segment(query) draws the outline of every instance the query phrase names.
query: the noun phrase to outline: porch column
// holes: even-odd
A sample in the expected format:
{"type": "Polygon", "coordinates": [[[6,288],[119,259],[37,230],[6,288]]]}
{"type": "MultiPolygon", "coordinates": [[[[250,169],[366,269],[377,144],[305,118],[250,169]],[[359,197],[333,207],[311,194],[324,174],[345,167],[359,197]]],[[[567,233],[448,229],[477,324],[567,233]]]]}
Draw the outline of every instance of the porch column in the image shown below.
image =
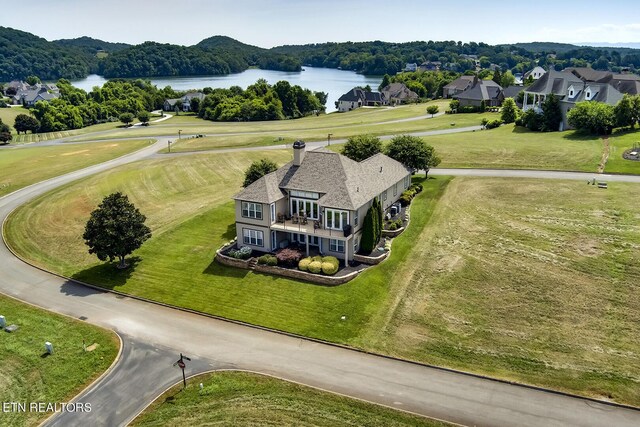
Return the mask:
{"type": "Polygon", "coordinates": [[[527,98],[528,96],[526,91],[524,92],[523,107],[523,111],[526,111],[527,102],[527,98]]]}
{"type": "Polygon", "coordinates": [[[308,258],[309,254],[309,242],[310,236],[308,235],[307,234],[305,239],[306,245],[306,255],[308,258]]]}

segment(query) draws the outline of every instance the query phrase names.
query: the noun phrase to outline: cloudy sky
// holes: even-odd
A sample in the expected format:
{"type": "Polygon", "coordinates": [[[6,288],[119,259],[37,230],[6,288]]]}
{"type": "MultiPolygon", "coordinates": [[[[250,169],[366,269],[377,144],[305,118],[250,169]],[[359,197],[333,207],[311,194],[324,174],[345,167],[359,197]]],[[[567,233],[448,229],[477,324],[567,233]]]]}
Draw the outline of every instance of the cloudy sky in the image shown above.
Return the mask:
{"type": "Polygon", "coordinates": [[[299,44],[330,41],[352,41],[383,40],[387,41],[442,40],[483,41],[491,44],[535,41],[578,42],[640,43],[640,17],[637,0],[610,0],[604,8],[601,1],[583,0],[576,4],[568,1],[554,0],[499,2],[490,1],[378,0],[131,0],[43,0],[21,1],[0,0],[4,11],[0,16],[0,25],[28,31],[47,39],[73,38],[85,35],[104,40],[136,44],[149,40],[161,42],[190,45],[210,36],[219,34],[230,36],[246,43],[267,47],[285,44],[299,44]]]}

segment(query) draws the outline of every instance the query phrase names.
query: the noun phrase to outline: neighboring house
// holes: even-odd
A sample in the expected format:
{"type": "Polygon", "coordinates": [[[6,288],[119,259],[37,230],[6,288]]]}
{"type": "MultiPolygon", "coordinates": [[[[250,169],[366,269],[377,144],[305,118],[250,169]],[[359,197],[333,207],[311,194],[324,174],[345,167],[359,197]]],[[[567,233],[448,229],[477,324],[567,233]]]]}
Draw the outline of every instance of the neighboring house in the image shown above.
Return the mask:
{"type": "Polygon", "coordinates": [[[453,98],[459,101],[461,107],[468,106],[472,106],[479,107],[483,104],[488,107],[493,107],[500,106],[505,98],[502,87],[498,84],[491,80],[482,80],[476,78],[472,83],[472,85],[464,91],[454,95],[453,98]]]}
{"type": "Polygon", "coordinates": [[[11,103],[15,105],[24,105],[28,107],[33,107],[37,101],[49,101],[53,99],[59,98],[59,89],[54,83],[38,83],[32,86],[29,85],[25,82],[16,80],[6,84],[5,91],[10,88],[14,88],[17,94],[10,96],[11,103]]]}
{"type": "Polygon", "coordinates": [[[404,71],[409,72],[413,72],[417,71],[418,67],[417,63],[407,63],[405,67],[404,71]]]}
{"type": "Polygon", "coordinates": [[[335,152],[322,148],[306,152],[305,142],[297,141],[293,144],[293,161],[254,182],[233,197],[236,205],[235,209],[237,246],[248,246],[257,251],[270,252],[294,243],[302,244],[308,255],[311,246],[322,254],[335,256],[347,262],[352,260],[359,247],[365,215],[376,196],[386,211],[410,185],[412,171],[400,163],[383,154],[377,154],[361,162],[354,161],[335,152]],[[295,217],[304,215],[308,218],[305,225],[295,217]]]}
{"type": "Polygon", "coordinates": [[[537,66],[531,70],[525,73],[524,76],[524,80],[528,79],[530,75],[534,79],[532,80],[537,80],[541,78],[546,72],[543,67],[537,66]]]}
{"type": "Polygon", "coordinates": [[[542,104],[547,96],[553,93],[560,99],[560,103],[562,114],[562,121],[559,130],[563,130],[570,129],[567,119],[567,113],[574,107],[576,103],[584,101],[593,101],[602,102],[611,105],[615,105],[622,98],[623,94],[614,87],[608,83],[602,82],[591,82],[585,81],[572,72],[550,70],[544,75],[525,90],[523,110],[533,109],[538,112],[542,112],[542,104]],[[527,101],[527,95],[532,95],[534,103],[530,104],[527,101]]]}
{"type": "Polygon", "coordinates": [[[376,106],[387,105],[387,100],[382,93],[365,91],[360,88],[355,88],[340,97],[336,103],[336,106],[339,112],[346,112],[365,106],[376,106]]]}
{"type": "Polygon", "coordinates": [[[563,71],[568,71],[587,82],[606,83],[610,85],[620,92],[626,94],[635,95],[640,94],[640,76],[629,73],[615,74],[608,71],[599,71],[584,67],[582,68],[567,68],[563,71]]]}
{"type": "Polygon", "coordinates": [[[523,103],[522,102],[518,102],[518,97],[519,93],[526,89],[522,86],[514,85],[515,86],[510,86],[506,88],[503,88],[503,95],[505,99],[508,98],[513,98],[519,108],[522,108],[523,103]]]}
{"type": "Polygon", "coordinates": [[[23,105],[27,107],[32,107],[39,101],[49,101],[53,99],[59,98],[59,92],[54,92],[50,93],[44,86],[37,85],[24,90],[22,89],[17,91],[16,95],[12,96],[11,101],[14,105],[23,105]]]}
{"type": "Polygon", "coordinates": [[[180,98],[170,99],[166,99],[163,105],[163,109],[166,111],[174,111],[178,101],[182,101],[182,111],[187,112],[191,111],[191,99],[197,98],[202,101],[205,97],[204,93],[200,92],[191,92],[186,94],[180,98]]]}
{"type": "Polygon", "coordinates": [[[388,103],[394,105],[399,104],[403,104],[409,102],[416,102],[419,98],[418,94],[412,91],[403,83],[392,83],[385,87],[381,91],[388,103]]]}
{"type": "Polygon", "coordinates": [[[473,76],[462,76],[443,87],[443,98],[451,98],[455,95],[463,92],[473,85],[477,77],[473,76]]]}
{"type": "Polygon", "coordinates": [[[524,82],[522,73],[515,73],[514,76],[514,80],[515,78],[514,84],[518,86],[522,86],[524,82]]]}
{"type": "Polygon", "coordinates": [[[442,67],[442,63],[439,61],[425,61],[427,62],[423,62],[419,67],[419,71],[438,71],[442,67]]]}

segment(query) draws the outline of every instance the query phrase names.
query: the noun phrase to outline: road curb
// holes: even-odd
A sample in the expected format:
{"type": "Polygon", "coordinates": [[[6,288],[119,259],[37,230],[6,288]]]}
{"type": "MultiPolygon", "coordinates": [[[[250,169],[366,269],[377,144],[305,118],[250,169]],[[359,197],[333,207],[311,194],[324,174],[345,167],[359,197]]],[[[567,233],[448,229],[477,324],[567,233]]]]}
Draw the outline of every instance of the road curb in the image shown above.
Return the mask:
{"type": "MultiPolygon", "coordinates": [[[[191,380],[204,375],[213,374],[220,372],[243,372],[275,379],[289,383],[309,388],[353,400],[409,414],[423,418],[438,421],[460,427],[468,427],[465,425],[446,420],[417,413],[412,411],[383,404],[325,389],[321,387],[306,384],[296,381],[270,374],[247,369],[221,368],[223,369],[213,369],[190,375],[185,379],[191,380]]],[[[177,381],[160,393],[147,405],[131,418],[127,420],[127,424],[131,423],[159,399],[163,395],[175,387],[182,383],[182,381],[177,381]]]]}

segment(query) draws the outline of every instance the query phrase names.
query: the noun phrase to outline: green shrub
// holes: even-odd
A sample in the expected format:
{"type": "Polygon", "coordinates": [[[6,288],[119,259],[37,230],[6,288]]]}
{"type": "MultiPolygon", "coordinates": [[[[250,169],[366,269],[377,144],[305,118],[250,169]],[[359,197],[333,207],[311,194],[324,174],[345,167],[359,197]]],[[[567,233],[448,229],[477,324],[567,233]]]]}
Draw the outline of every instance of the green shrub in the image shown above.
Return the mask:
{"type": "Polygon", "coordinates": [[[397,219],[395,222],[397,228],[402,228],[404,224],[403,225],[403,220],[401,219],[397,219]]]}
{"type": "Polygon", "coordinates": [[[396,223],[394,222],[390,222],[392,223],[388,224],[388,230],[395,231],[393,230],[397,230],[398,227],[396,223]]]}
{"type": "Polygon", "coordinates": [[[323,257],[319,255],[317,255],[313,257],[312,256],[311,261],[317,261],[321,262],[323,261],[323,257]]]}
{"type": "Polygon", "coordinates": [[[267,264],[267,260],[269,257],[269,255],[263,255],[258,258],[257,263],[261,265],[265,265],[267,264]]]}
{"type": "Polygon", "coordinates": [[[277,258],[274,256],[269,256],[269,258],[267,260],[267,265],[270,266],[277,266],[278,262],[277,258]]]}
{"type": "Polygon", "coordinates": [[[324,256],[326,257],[322,257],[321,260],[323,263],[326,262],[332,263],[336,265],[337,266],[339,266],[339,261],[336,257],[332,256],[324,256]]]}
{"type": "Polygon", "coordinates": [[[412,198],[408,195],[402,195],[398,200],[401,205],[401,206],[405,207],[409,205],[411,202],[412,198]]]}
{"type": "Polygon", "coordinates": [[[502,123],[501,120],[497,119],[493,120],[486,123],[485,128],[487,129],[491,129],[499,127],[502,123]]]}
{"type": "Polygon", "coordinates": [[[299,261],[298,268],[303,271],[308,271],[309,264],[312,262],[312,258],[308,257],[299,261]]]}
{"type": "Polygon", "coordinates": [[[339,266],[334,263],[330,262],[322,262],[321,265],[322,272],[327,275],[334,275],[338,271],[338,267],[339,266]]]}
{"type": "Polygon", "coordinates": [[[320,261],[312,261],[308,266],[308,271],[312,273],[317,274],[321,272],[322,270],[322,262],[320,261]]]}

